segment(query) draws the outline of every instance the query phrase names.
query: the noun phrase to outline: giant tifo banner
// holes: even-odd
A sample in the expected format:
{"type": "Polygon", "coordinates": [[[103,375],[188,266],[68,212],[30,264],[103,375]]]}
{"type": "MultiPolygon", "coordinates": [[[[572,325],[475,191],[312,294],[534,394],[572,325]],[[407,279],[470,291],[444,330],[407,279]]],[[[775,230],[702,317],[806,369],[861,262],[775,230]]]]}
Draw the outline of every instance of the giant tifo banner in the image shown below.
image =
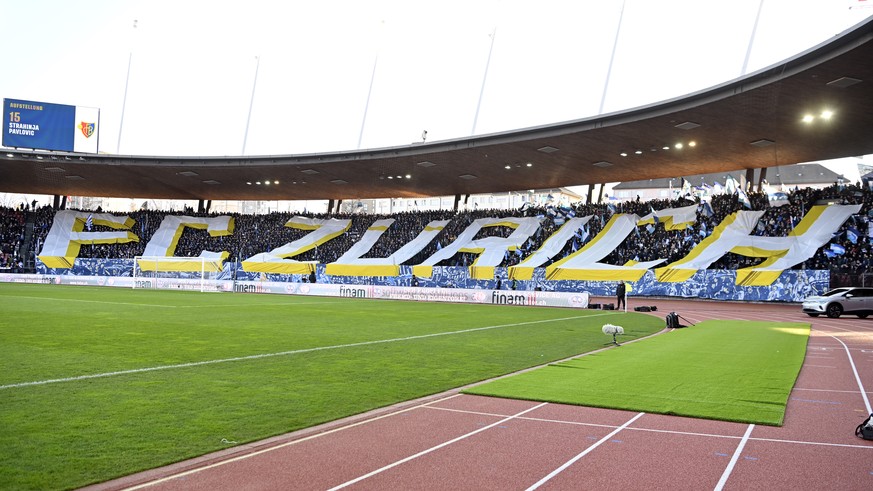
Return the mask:
{"type": "Polygon", "coordinates": [[[99,127],[99,108],[92,108],[13,99],[3,99],[3,115],[5,119],[3,129],[2,144],[7,147],[90,153],[98,153],[99,127]]]}
{"type": "MultiPolygon", "coordinates": [[[[814,274],[789,269],[808,259],[829,242],[845,221],[860,210],[860,205],[821,205],[812,207],[786,237],[769,237],[754,235],[763,211],[739,211],[728,216],[684,257],[669,263],[664,259],[615,265],[600,262],[643,226],[649,233],[657,226],[680,230],[697,220],[693,210],[683,208],[661,210],[643,218],[633,214],[615,214],[592,239],[586,226],[592,217],[571,218],[514,267],[498,267],[510,254],[522,255],[522,249],[541,229],[542,217],[476,219],[450,242],[416,265],[402,265],[429,245],[447,223],[443,220],[425,224],[416,237],[386,258],[363,258],[394,221],[390,219],[376,221],[356,243],[336,261],[325,265],[312,261],[299,261],[293,258],[342,235],[350,228],[351,220],[292,217],[284,226],[309,232],[289,243],[240,259],[232,273],[234,279],[298,282],[312,274],[320,275],[318,283],[371,284],[378,282],[398,286],[414,282],[440,287],[501,289],[495,282],[511,283],[519,290],[568,291],[582,286],[581,282],[612,285],[621,280],[644,288],[637,295],[698,296],[695,292],[713,290],[703,295],[741,299],[801,300],[803,296],[784,296],[772,290],[775,285],[790,285],[796,281],[817,285],[803,294],[821,293],[822,279],[814,274]],[[472,265],[455,269],[463,274],[431,282],[438,270],[437,264],[459,252],[478,254],[472,265]],[[728,253],[764,259],[758,265],[725,274],[707,267],[728,253]],[[507,237],[475,238],[484,227],[506,226],[514,231],[507,237]],[[543,267],[570,243],[574,252],[543,267]],[[734,293],[724,291],[724,282],[729,277],[735,287],[734,293]]],[[[46,274],[61,274],[81,263],[77,258],[80,244],[119,243],[139,240],[131,217],[66,210],[58,211],[38,258],[46,274]],[[84,232],[91,222],[120,232],[84,232]]],[[[252,231],[237,231],[230,216],[209,217],[167,216],[145,247],[151,265],[159,257],[174,257],[176,244],[186,227],[207,229],[212,237],[252,231]]],[[[223,274],[228,251],[202,251],[215,265],[211,270],[223,274]]],[[[202,261],[183,262],[173,271],[201,272],[202,261]]]]}

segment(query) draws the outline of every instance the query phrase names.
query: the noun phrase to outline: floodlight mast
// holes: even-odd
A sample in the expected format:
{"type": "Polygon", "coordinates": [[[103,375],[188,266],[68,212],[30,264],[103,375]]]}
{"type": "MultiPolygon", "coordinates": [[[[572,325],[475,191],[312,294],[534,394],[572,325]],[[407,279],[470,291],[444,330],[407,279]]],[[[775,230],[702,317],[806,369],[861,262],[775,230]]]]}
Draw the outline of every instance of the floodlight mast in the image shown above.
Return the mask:
{"type": "Polygon", "coordinates": [[[242,148],[241,155],[245,155],[246,149],[247,139],[253,104],[255,96],[256,87],[259,68],[259,56],[255,56],[256,62],[256,66],[251,96],[247,119],[245,130],[243,143],[242,148]]]}
{"type": "Polygon", "coordinates": [[[471,137],[475,135],[479,113],[487,79],[494,43],[496,36],[497,27],[496,26],[490,36],[491,40],[488,57],[486,63],[483,79],[477,104],[471,133],[471,137]]]}

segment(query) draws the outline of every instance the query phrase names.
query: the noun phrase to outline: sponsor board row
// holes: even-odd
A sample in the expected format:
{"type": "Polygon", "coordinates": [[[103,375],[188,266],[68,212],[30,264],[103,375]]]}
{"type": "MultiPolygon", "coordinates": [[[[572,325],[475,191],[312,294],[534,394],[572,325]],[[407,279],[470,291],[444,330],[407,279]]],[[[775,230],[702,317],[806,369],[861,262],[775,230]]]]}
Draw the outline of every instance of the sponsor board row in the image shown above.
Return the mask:
{"type": "Polygon", "coordinates": [[[249,293],[298,295],[437,302],[583,308],[588,308],[589,296],[588,292],[556,292],[415,287],[375,285],[353,285],[256,281],[207,280],[177,278],[142,278],[120,277],[18,274],[2,274],[0,282],[92,286],[149,289],[249,293]]]}

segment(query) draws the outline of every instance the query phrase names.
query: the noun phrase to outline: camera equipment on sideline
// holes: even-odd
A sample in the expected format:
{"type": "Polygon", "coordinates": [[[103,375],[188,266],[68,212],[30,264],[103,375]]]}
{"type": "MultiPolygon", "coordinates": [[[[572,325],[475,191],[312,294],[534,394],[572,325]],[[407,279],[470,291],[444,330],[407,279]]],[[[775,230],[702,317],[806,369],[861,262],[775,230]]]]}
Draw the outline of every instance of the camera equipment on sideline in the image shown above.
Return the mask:
{"type": "Polygon", "coordinates": [[[866,440],[873,440],[873,414],[871,414],[865,421],[858,425],[855,431],[855,435],[866,440]]]}
{"type": "Polygon", "coordinates": [[[680,323],[679,320],[681,319],[688,323],[688,325],[694,326],[694,324],[675,312],[670,312],[666,317],[666,328],[683,328],[687,326],[680,323]]]}

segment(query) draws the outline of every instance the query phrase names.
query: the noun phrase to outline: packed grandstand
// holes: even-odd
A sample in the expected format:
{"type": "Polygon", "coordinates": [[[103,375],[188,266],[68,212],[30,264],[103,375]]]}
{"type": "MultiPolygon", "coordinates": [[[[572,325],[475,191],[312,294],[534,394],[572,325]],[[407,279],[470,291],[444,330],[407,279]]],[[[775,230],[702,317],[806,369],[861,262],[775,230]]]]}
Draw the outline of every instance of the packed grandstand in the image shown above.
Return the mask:
{"type": "MultiPolygon", "coordinates": [[[[719,225],[737,212],[760,211],[747,235],[755,237],[789,237],[815,204],[856,205],[810,256],[786,268],[785,276],[762,287],[724,286],[727,277],[734,283],[736,271],[761,265],[764,254],[728,252],[713,260],[696,278],[710,286],[694,287],[694,281],[662,285],[650,271],[640,279],[633,295],[698,296],[708,298],[795,301],[828,287],[857,282],[870,266],[869,224],[873,193],[859,185],[836,185],[823,189],[795,189],[788,192],[789,203],[774,207],[765,193],[721,193],[704,200],[691,194],[672,200],[634,201],[604,204],[529,203],[515,210],[423,211],[405,212],[387,216],[364,214],[273,213],[262,215],[230,214],[233,224],[232,234],[212,234],[204,227],[182,226],[166,256],[197,257],[209,250],[222,254],[225,279],[362,284],[554,291],[588,291],[594,294],[609,294],[617,275],[603,274],[569,280],[545,272],[583,250],[616,216],[636,216],[637,224],[598,262],[608,268],[651,263],[662,267],[682,260],[718,230],[719,225]],[[455,241],[478,219],[535,218],[535,229],[518,246],[503,249],[491,275],[477,276],[471,272],[482,250],[461,248],[453,253],[436,255],[455,241]],[[246,273],[243,262],[301,239],[311,232],[312,227],[288,227],[289,220],[296,219],[349,220],[341,232],[282,258],[312,265],[312,274],[273,274],[281,270],[262,270],[246,273]],[[400,248],[413,242],[432,223],[446,223],[426,238],[417,251],[397,265],[397,274],[339,274],[324,266],[343,262],[354,245],[361,246],[366,232],[378,222],[390,224],[356,256],[364,261],[392,257],[400,248]],[[574,227],[564,235],[567,239],[540,261],[527,277],[514,272],[534,255],[565,225],[574,227]],[[665,211],[693,209],[693,217],[683,219],[680,227],[656,217],[665,211]],[[430,259],[433,270],[421,275],[416,268],[430,259]],[[575,217],[587,217],[581,221],[570,221],[575,217]]],[[[123,214],[136,241],[83,240],[75,253],[75,266],[58,269],[56,264],[45,264],[47,243],[59,212],[50,207],[38,207],[0,208],[0,271],[14,273],[131,276],[132,258],[150,254],[147,246],[167,217],[217,217],[189,210],[170,211],[142,210],[123,214]]],[[[473,240],[510,237],[516,225],[498,220],[491,226],[477,228],[473,240]]],[[[78,212],[81,231],[96,232],[118,229],[104,226],[99,210],[78,212]]]]}

